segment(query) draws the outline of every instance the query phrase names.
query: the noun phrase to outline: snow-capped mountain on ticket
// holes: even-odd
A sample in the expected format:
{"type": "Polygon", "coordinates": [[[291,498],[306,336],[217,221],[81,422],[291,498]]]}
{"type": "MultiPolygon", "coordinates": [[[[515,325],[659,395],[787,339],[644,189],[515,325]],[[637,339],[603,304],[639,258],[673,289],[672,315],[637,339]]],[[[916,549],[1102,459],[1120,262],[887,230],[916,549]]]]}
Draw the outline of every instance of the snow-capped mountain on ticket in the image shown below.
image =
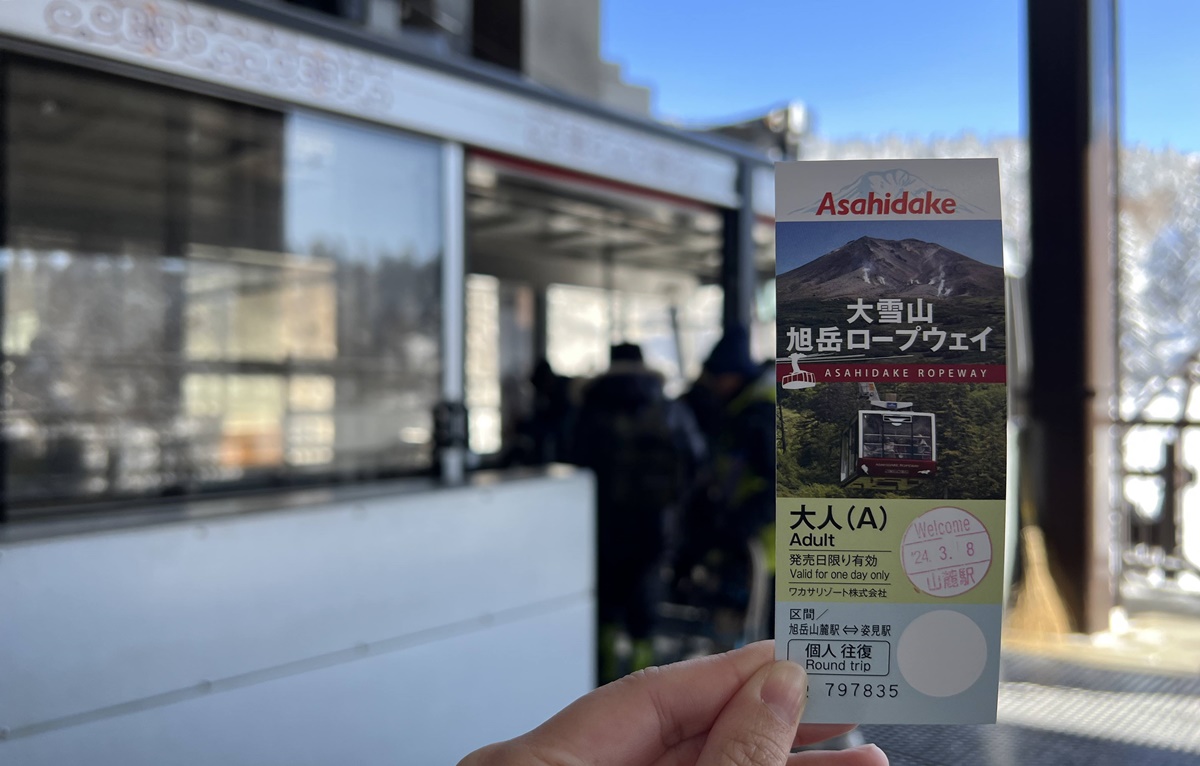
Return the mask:
{"type": "Polygon", "coordinates": [[[1002,296],[1004,292],[1004,274],[1000,267],[988,265],[935,243],[914,239],[892,240],[864,236],[850,242],[804,265],[780,275],[777,280],[777,295],[780,303],[795,299],[817,298],[890,297],[954,298],[1002,296]]]}

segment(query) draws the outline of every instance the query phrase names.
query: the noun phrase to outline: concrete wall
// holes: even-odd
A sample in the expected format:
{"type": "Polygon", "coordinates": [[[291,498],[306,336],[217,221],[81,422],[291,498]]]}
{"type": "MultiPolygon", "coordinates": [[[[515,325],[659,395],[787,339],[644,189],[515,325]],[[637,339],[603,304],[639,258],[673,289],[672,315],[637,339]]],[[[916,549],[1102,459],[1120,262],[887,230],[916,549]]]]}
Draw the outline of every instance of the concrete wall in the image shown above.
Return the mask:
{"type": "Polygon", "coordinates": [[[533,80],[549,87],[619,110],[642,116],[649,116],[651,95],[650,88],[624,83],[620,65],[602,60],[600,49],[600,0],[524,0],[524,26],[522,36],[522,70],[533,80]]]}
{"type": "Polygon", "coordinates": [[[594,585],[592,485],[587,473],[567,473],[477,483],[471,487],[349,494],[305,507],[18,540],[7,530],[0,552],[0,763],[14,766],[41,764],[342,764],[451,763],[476,746],[523,732],[592,686],[594,585]]]}
{"type": "Polygon", "coordinates": [[[601,70],[599,40],[600,9],[598,0],[525,0],[523,39],[523,71],[534,80],[550,87],[593,101],[601,101],[601,70]]]}
{"type": "Polygon", "coordinates": [[[649,87],[630,84],[624,81],[622,67],[614,62],[601,61],[601,102],[612,108],[637,115],[646,116],[650,115],[652,91],[649,87]]]}

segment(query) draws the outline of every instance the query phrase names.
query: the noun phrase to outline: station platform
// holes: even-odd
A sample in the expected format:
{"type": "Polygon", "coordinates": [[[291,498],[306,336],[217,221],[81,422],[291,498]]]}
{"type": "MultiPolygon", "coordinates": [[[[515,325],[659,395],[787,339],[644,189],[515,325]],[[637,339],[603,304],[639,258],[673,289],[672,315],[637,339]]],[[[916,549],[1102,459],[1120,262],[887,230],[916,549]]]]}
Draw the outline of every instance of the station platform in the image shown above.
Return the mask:
{"type": "Polygon", "coordinates": [[[1200,676],[1122,671],[1007,651],[1002,662],[1002,676],[997,725],[961,726],[865,726],[860,730],[865,741],[876,743],[886,752],[893,766],[958,766],[962,764],[986,764],[990,766],[1114,766],[1134,763],[1140,766],[1195,766],[1200,763],[1200,676]]]}
{"type": "Polygon", "coordinates": [[[1109,630],[1090,636],[1068,633],[1065,610],[1049,576],[1040,536],[1026,529],[1027,571],[1024,585],[1005,624],[997,725],[863,726],[856,735],[883,748],[893,766],[929,766],[981,764],[988,766],[1200,766],[1200,618],[1171,609],[1131,612],[1126,609],[1114,610],[1109,630]]]}

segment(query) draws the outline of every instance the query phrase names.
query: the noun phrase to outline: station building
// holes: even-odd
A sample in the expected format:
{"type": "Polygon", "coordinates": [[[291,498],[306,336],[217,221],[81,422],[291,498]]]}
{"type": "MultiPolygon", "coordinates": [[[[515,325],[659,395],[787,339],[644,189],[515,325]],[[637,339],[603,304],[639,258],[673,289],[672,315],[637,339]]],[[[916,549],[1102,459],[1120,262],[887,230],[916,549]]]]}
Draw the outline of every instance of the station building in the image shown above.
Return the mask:
{"type": "Polygon", "coordinates": [[[229,763],[221,735],[253,712],[256,727],[237,730],[240,763],[371,762],[388,751],[431,764],[535,722],[594,685],[593,486],[586,472],[500,469],[537,360],[581,378],[604,370],[612,342],[635,341],[680,392],[728,321],[757,325],[769,348],[773,250],[771,158],[747,143],[670,128],[648,118],[649,95],[598,55],[599,2],[183,2],[179,0],[33,0],[5,5],[0,16],[4,421],[2,612],[8,626],[0,640],[0,761],[74,763],[96,748],[112,763],[229,763]],[[299,732],[338,729],[314,744],[299,732]],[[445,738],[450,713],[463,740],[445,738]]]}

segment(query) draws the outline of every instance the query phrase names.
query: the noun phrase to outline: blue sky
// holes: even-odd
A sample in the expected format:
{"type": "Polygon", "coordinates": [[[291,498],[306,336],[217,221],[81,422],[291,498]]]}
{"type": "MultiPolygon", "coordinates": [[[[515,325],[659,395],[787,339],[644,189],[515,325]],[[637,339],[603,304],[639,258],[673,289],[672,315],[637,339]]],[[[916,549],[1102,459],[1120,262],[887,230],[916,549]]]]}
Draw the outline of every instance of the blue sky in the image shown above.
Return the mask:
{"type": "MultiPolygon", "coordinates": [[[[969,130],[983,137],[1018,134],[1024,125],[1024,0],[920,0],[916,2],[808,0],[602,0],[602,54],[624,65],[627,80],[653,86],[655,115],[688,123],[726,122],[794,100],[806,102],[814,113],[816,133],[831,138],[874,137],[888,133],[925,138],[956,135],[969,130]]],[[[1120,29],[1123,136],[1126,142],[1200,151],[1200,103],[1194,85],[1200,66],[1200,3],[1192,0],[1134,0],[1121,3],[1120,29]]]]}
{"type": "Polygon", "coordinates": [[[1001,267],[1003,262],[1001,221],[990,220],[932,221],[922,220],[893,221],[832,221],[784,222],[776,225],[777,274],[784,274],[862,236],[896,240],[910,238],[937,243],[949,249],[990,265],[1001,267]]]}

